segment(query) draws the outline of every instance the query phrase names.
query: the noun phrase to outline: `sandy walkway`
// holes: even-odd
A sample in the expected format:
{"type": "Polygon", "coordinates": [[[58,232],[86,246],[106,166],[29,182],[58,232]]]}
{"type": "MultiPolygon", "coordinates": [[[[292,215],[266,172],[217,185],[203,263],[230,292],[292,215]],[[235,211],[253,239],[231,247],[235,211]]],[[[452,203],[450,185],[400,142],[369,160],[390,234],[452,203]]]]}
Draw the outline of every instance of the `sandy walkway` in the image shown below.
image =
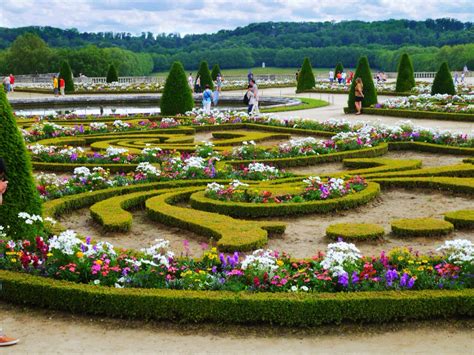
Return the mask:
{"type": "Polygon", "coordinates": [[[185,325],[104,319],[96,317],[77,316],[56,312],[36,310],[0,303],[0,325],[12,335],[19,337],[21,341],[18,345],[0,350],[1,354],[159,354],[215,354],[309,354],[392,354],[408,353],[419,354],[467,354],[472,352],[474,334],[472,321],[415,322],[384,326],[330,326],[311,329],[292,329],[263,326],[254,327],[199,325],[185,325]]]}

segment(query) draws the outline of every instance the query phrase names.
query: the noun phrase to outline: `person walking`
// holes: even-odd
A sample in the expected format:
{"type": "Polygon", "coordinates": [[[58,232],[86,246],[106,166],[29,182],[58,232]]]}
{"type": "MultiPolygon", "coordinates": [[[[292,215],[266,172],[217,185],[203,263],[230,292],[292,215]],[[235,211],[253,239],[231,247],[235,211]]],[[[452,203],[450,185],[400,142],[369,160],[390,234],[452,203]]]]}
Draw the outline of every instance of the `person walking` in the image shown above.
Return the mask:
{"type": "Polygon", "coordinates": [[[249,69],[247,77],[248,77],[248,83],[250,84],[251,82],[254,78],[253,74],[251,69],[249,69]]]}
{"type": "Polygon", "coordinates": [[[356,115],[360,115],[361,113],[362,106],[362,102],[364,98],[363,89],[363,84],[362,79],[359,77],[355,79],[356,86],[355,87],[355,101],[356,115]]]}
{"type": "Polygon", "coordinates": [[[252,91],[254,95],[254,102],[253,106],[252,111],[253,114],[258,113],[260,113],[259,108],[259,93],[258,86],[253,78],[251,81],[252,91]]]}
{"type": "Polygon", "coordinates": [[[10,91],[13,92],[14,92],[15,76],[14,78],[13,74],[10,74],[10,91]]]}
{"type": "Polygon", "coordinates": [[[329,72],[329,82],[332,84],[334,81],[334,73],[331,69],[329,72]]]}
{"type": "Polygon", "coordinates": [[[206,85],[202,97],[202,101],[204,113],[210,115],[211,111],[211,101],[212,103],[213,94],[211,90],[209,85],[206,85]]]}
{"type": "Polygon", "coordinates": [[[198,74],[195,81],[195,85],[194,88],[195,86],[194,92],[196,93],[200,93],[201,91],[201,82],[199,74],[198,74]]]}
{"type": "Polygon", "coordinates": [[[3,80],[4,89],[7,94],[9,93],[11,89],[11,85],[10,76],[7,75],[3,80]]]}
{"type": "Polygon", "coordinates": [[[295,74],[296,83],[298,83],[298,80],[300,71],[299,68],[295,74]]]}
{"type": "Polygon", "coordinates": [[[342,81],[343,84],[346,85],[346,79],[347,75],[346,72],[343,71],[341,75],[342,81]]]}
{"type": "Polygon", "coordinates": [[[252,85],[249,84],[247,88],[246,99],[244,102],[246,101],[246,102],[248,106],[248,113],[250,116],[253,112],[253,108],[255,104],[255,94],[254,96],[252,85]]]}
{"type": "Polygon", "coordinates": [[[190,87],[192,92],[194,92],[193,78],[192,73],[189,73],[188,80],[188,84],[190,87]]]}
{"type": "Polygon", "coordinates": [[[57,97],[59,94],[59,85],[57,76],[55,76],[57,75],[53,76],[53,91],[55,96],[57,97]]]}
{"type": "Polygon", "coordinates": [[[64,96],[65,94],[65,80],[61,77],[59,80],[59,87],[61,96],[64,96]]]}
{"type": "Polygon", "coordinates": [[[221,74],[220,71],[217,75],[216,80],[216,84],[217,90],[220,94],[222,87],[222,83],[223,79],[221,74]]]}

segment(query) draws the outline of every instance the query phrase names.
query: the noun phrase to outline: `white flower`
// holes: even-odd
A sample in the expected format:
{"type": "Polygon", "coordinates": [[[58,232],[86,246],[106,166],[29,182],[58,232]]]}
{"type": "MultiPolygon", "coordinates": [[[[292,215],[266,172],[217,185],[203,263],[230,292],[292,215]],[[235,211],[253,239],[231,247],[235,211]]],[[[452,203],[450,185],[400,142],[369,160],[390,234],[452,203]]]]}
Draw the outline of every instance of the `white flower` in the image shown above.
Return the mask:
{"type": "Polygon", "coordinates": [[[278,269],[277,259],[274,255],[273,251],[260,249],[255,251],[250,255],[247,255],[241,264],[241,269],[245,270],[249,268],[257,269],[263,271],[272,272],[278,269]]]}
{"type": "Polygon", "coordinates": [[[72,230],[67,230],[63,232],[58,236],[53,236],[49,241],[49,245],[50,249],[54,249],[58,250],[63,253],[69,255],[73,255],[77,247],[82,244],[82,241],[78,238],[76,233],[72,230]]]}
{"type": "Polygon", "coordinates": [[[100,280],[97,279],[93,281],[94,285],[99,285],[100,284],[100,280]]]}
{"type": "Polygon", "coordinates": [[[444,253],[449,261],[455,264],[460,264],[466,262],[473,263],[474,259],[474,246],[472,242],[468,240],[463,239],[447,240],[443,245],[436,249],[436,250],[444,253]]]}
{"type": "Polygon", "coordinates": [[[86,167],[82,166],[83,167],[78,167],[74,169],[73,175],[77,176],[78,177],[84,177],[86,178],[90,176],[91,174],[90,169],[86,167]]]}
{"type": "Polygon", "coordinates": [[[202,158],[193,156],[188,158],[184,161],[185,165],[183,168],[184,171],[188,171],[191,168],[203,169],[205,166],[205,160],[202,158]]]}
{"type": "Polygon", "coordinates": [[[106,150],[106,152],[105,156],[108,157],[114,157],[119,156],[123,154],[128,153],[128,149],[123,148],[119,148],[111,146],[109,146],[106,150]]]}
{"type": "Polygon", "coordinates": [[[359,251],[354,244],[350,243],[342,242],[335,243],[328,244],[328,249],[324,259],[321,263],[321,266],[325,269],[331,271],[335,276],[341,275],[345,273],[344,266],[352,264],[356,262],[362,257],[359,251]]]}
{"type": "Polygon", "coordinates": [[[229,185],[235,189],[237,189],[241,187],[248,187],[249,185],[245,183],[243,183],[236,179],[234,179],[229,185]]]}
{"type": "Polygon", "coordinates": [[[143,163],[139,163],[136,169],[136,172],[144,174],[146,176],[150,176],[148,175],[155,176],[160,176],[161,172],[154,166],[151,163],[147,162],[141,162],[143,163]]]}
{"type": "Polygon", "coordinates": [[[219,184],[215,182],[207,184],[206,191],[206,192],[211,191],[215,192],[216,194],[219,191],[224,189],[224,186],[219,184]]]}
{"type": "Polygon", "coordinates": [[[141,249],[144,254],[152,257],[153,261],[159,262],[159,265],[151,261],[142,259],[141,262],[147,264],[154,266],[165,265],[163,266],[169,267],[169,259],[174,258],[174,253],[168,250],[169,246],[169,241],[162,239],[156,239],[155,241],[156,243],[150,247],[141,249]]]}

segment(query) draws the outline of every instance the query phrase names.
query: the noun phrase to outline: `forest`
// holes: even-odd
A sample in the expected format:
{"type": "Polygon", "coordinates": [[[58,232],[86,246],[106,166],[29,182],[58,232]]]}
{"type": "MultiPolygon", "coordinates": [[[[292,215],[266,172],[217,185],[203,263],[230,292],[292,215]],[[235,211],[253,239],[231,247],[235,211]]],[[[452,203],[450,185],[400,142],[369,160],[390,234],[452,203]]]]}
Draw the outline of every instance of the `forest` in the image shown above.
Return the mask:
{"type": "Polygon", "coordinates": [[[392,20],[369,22],[355,21],[331,22],[275,22],[257,23],[231,30],[222,30],[212,34],[196,34],[181,36],[177,34],[155,34],[148,32],[137,36],[123,32],[102,32],[96,33],[80,32],[76,29],[64,29],[45,27],[0,28],[0,73],[12,72],[19,74],[56,71],[62,58],[69,61],[75,75],[82,73],[89,76],[104,76],[110,63],[115,63],[120,75],[147,75],[153,72],[167,70],[173,61],[180,60],[186,69],[196,70],[201,60],[207,60],[211,65],[218,63],[222,69],[260,66],[263,61],[267,66],[286,67],[299,67],[304,57],[309,57],[313,66],[322,68],[333,67],[339,60],[347,67],[354,67],[360,55],[367,55],[373,68],[386,71],[395,71],[400,55],[405,52],[410,54],[416,71],[436,71],[441,63],[447,60],[452,70],[460,70],[463,66],[474,67],[474,27],[472,22],[462,22],[452,19],[429,19],[424,21],[392,20]]]}

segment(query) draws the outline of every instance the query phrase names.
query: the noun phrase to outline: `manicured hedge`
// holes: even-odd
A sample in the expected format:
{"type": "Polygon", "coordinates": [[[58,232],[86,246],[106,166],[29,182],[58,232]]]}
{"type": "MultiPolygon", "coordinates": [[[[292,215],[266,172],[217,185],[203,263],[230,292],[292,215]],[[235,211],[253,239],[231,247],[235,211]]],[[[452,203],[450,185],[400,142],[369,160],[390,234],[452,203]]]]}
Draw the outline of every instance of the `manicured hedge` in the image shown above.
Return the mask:
{"type": "Polygon", "coordinates": [[[339,324],[343,322],[372,323],[384,323],[397,321],[431,319],[435,318],[470,317],[474,315],[474,289],[456,290],[399,291],[339,293],[264,293],[209,291],[192,291],[157,289],[121,289],[81,284],[4,271],[0,271],[0,299],[22,305],[28,305],[80,314],[85,314],[124,318],[186,322],[207,322],[241,324],[267,324],[304,327],[325,324],[339,324]]]}
{"type": "Polygon", "coordinates": [[[112,163],[108,164],[100,163],[80,163],[82,164],[74,163],[57,163],[41,162],[33,161],[32,163],[34,170],[54,172],[73,172],[75,167],[82,166],[92,169],[95,167],[99,166],[114,173],[117,172],[126,172],[124,173],[135,171],[138,165],[139,164],[124,164],[112,163]]]}
{"type": "Polygon", "coordinates": [[[367,203],[379,195],[380,191],[380,185],[373,183],[369,183],[366,189],[360,192],[337,198],[299,203],[283,203],[279,204],[275,203],[251,203],[215,200],[205,196],[205,192],[201,191],[193,193],[190,198],[191,206],[196,209],[227,215],[239,218],[246,218],[269,217],[307,214],[312,213],[327,213],[335,211],[353,208],[367,203]]]}
{"type": "Polygon", "coordinates": [[[388,142],[389,150],[411,150],[425,152],[440,153],[444,154],[465,155],[474,156],[474,148],[466,147],[451,146],[431,143],[419,142],[388,142]]]}
{"type": "Polygon", "coordinates": [[[404,178],[367,178],[368,180],[379,183],[384,188],[405,188],[409,189],[416,188],[426,188],[445,191],[469,195],[474,195],[474,178],[442,177],[406,177],[404,178]]]}
{"type": "Polygon", "coordinates": [[[382,178],[403,177],[417,177],[440,176],[463,177],[474,177],[474,164],[456,164],[458,165],[453,165],[437,167],[404,171],[381,172],[369,173],[363,175],[371,178],[384,177],[382,178]]]}
{"type": "Polygon", "coordinates": [[[263,247],[267,242],[267,227],[277,226],[277,228],[273,227],[271,231],[280,231],[284,230],[283,223],[275,222],[261,222],[240,220],[238,221],[228,216],[175,206],[173,204],[186,201],[192,193],[202,188],[193,188],[169,193],[168,193],[148,199],[145,204],[148,215],[151,219],[167,225],[173,226],[188,230],[215,240],[217,240],[217,245],[220,250],[229,252],[254,250],[263,247]]]}
{"type": "Polygon", "coordinates": [[[454,227],[452,223],[442,220],[430,218],[415,218],[411,219],[403,219],[393,220],[391,223],[392,233],[397,236],[402,237],[430,237],[447,235],[454,231],[454,227]]]}
{"type": "Polygon", "coordinates": [[[474,210],[460,210],[456,211],[448,212],[444,214],[444,219],[449,222],[453,224],[456,229],[470,229],[474,228],[474,210]]]}
{"type": "Polygon", "coordinates": [[[357,175],[366,175],[378,173],[398,171],[409,171],[420,168],[422,165],[422,160],[402,160],[382,158],[356,158],[354,159],[344,159],[342,164],[346,167],[352,169],[349,171],[345,171],[335,174],[352,176],[357,175]]]}
{"type": "MultiPolygon", "coordinates": [[[[288,167],[305,166],[323,163],[340,161],[347,158],[370,157],[377,157],[386,154],[388,150],[388,145],[385,143],[381,143],[375,147],[358,149],[358,150],[345,151],[333,153],[307,156],[302,156],[287,158],[261,159],[258,160],[259,162],[276,166],[282,168],[288,167]]],[[[234,161],[229,161],[226,163],[236,166],[247,165],[253,162],[253,160],[236,160],[234,161]]]]}
{"type": "MultiPolygon", "coordinates": [[[[437,112],[433,111],[414,110],[396,109],[376,108],[372,107],[364,107],[362,110],[364,114],[386,116],[420,119],[431,119],[446,120],[455,121],[474,122],[474,114],[464,113],[437,112]]],[[[355,111],[348,109],[350,108],[345,107],[344,110],[345,113],[351,113],[355,111]]]]}
{"type": "Polygon", "coordinates": [[[380,239],[385,233],[384,228],[380,226],[375,224],[361,223],[341,223],[330,225],[326,230],[326,236],[331,239],[336,240],[341,237],[344,240],[354,241],[369,240],[380,239]]]}

